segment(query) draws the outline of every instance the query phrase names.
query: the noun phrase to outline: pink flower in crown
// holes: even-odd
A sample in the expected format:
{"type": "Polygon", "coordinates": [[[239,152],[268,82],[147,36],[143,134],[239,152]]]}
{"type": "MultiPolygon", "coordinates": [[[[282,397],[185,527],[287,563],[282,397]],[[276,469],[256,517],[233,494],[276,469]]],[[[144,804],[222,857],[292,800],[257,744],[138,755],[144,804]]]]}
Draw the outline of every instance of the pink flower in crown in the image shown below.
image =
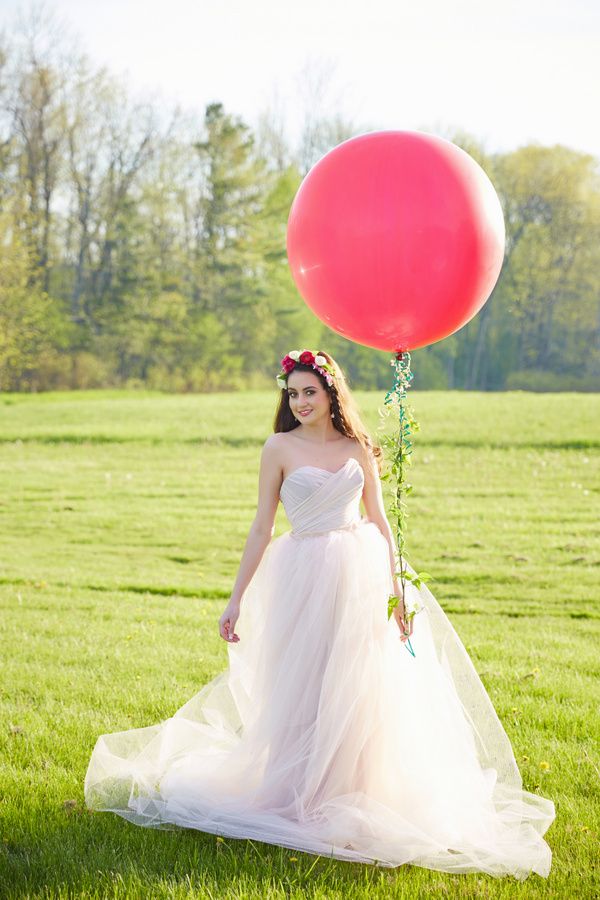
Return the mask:
{"type": "Polygon", "coordinates": [[[288,373],[293,369],[295,365],[295,361],[287,354],[281,361],[282,368],[288,373]]]}
{"type": "Polygon", "coordinates": [[[310,365],[314,365],[315,358],[312,352],[308,350],[304,350],[301,354],[299,358],[299,362],[303,364],[310,365]]]}

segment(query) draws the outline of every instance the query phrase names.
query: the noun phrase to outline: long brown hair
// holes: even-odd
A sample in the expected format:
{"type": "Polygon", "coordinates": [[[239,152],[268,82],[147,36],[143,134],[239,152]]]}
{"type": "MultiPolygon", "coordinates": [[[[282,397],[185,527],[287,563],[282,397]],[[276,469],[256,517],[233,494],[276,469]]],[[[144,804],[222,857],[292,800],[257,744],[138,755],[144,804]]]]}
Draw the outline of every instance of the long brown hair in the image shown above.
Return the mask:
{"type": "MultiPolygon", "coordinates": [[[[314,355],[322,355],[336,372],[330,386],[324,376],[310,365],[297,362],[292,371],[307,371],[317,376],[330,396],[333,426],[344,436],[357,440],[363,448],[375,458],[378,472],[381,473],[383,456],[381,448],[373,442],[363,423],[341,367],[329,354],[319,349],[314,355]]],[[[290,409],[287,389],[282,387],[274,421],[274,433],[291,431],[301,425],[293,415],[290,409]]]]}

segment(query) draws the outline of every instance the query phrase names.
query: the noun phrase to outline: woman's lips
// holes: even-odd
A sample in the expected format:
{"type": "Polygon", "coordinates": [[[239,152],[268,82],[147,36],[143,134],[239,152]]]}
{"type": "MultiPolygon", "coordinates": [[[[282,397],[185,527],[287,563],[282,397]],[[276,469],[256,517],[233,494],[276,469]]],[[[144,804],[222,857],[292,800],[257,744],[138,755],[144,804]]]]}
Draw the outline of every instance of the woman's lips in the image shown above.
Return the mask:
{"type": "Polygon", "coordinates": [[[305,411],[299,411],[299,413],[301,416],[305,416],[309,414],[313,411],[312,410],[309,410],[305,411]]]}

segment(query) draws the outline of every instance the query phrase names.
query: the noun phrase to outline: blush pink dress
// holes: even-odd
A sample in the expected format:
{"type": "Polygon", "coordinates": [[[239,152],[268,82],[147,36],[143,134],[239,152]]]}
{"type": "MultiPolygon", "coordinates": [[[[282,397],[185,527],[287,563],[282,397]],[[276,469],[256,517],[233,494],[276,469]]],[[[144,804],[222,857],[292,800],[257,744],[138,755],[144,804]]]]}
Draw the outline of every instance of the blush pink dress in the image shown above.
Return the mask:
{"type": "Polygon", "coordinates": [[[99,736],[85,778],[85,799],[91,809],[111,811],[139,825],[166,828],[181,826],[239,839],[250,838],[316,854],[392,867],[408,863],[450,873],[479,872],[525,879],[531,871],[547,877],[552,853],[543,836],[556,816],[553,801],[524,790],[511,745],[479,676],[449,620],[427,587],[408,586],[407,605],[424,607],[414,620],[413,655],[400,643],[398,625],[387,616],[387,599],[392,590],[388,544],[375,524],[360,518],[359,505],[365,477],[359,462],[352,457],[337,473],[307,465],[294,470],[284,481],[280,495],[292,529],[272,540],[244,594],[236,630],[241,642],[228,644],[229,666],[165,721],[147,727],[99,736]]]}

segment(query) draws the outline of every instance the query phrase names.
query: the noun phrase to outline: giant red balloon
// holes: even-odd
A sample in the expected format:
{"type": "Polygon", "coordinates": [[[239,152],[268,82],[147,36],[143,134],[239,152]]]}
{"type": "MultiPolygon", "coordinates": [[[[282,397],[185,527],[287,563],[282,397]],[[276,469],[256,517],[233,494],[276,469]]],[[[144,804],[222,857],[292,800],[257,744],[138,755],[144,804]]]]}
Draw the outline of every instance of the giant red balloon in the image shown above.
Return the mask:
{"type": "Polygon", "coordinates": [[[442,339],[465,325],[486,302],[497,280],[503,261],[505,233],[502,209],[494,187],[482,168],[465,152],[449,141],[426,133],[407,131],[383,131],[364,134],[338,145],[314,165],[301,184],[290,210],[287,234],[288,258],[295,284],[309,307],[334,331],[361,344],[394,352],[415,349],[442,339]]]}

